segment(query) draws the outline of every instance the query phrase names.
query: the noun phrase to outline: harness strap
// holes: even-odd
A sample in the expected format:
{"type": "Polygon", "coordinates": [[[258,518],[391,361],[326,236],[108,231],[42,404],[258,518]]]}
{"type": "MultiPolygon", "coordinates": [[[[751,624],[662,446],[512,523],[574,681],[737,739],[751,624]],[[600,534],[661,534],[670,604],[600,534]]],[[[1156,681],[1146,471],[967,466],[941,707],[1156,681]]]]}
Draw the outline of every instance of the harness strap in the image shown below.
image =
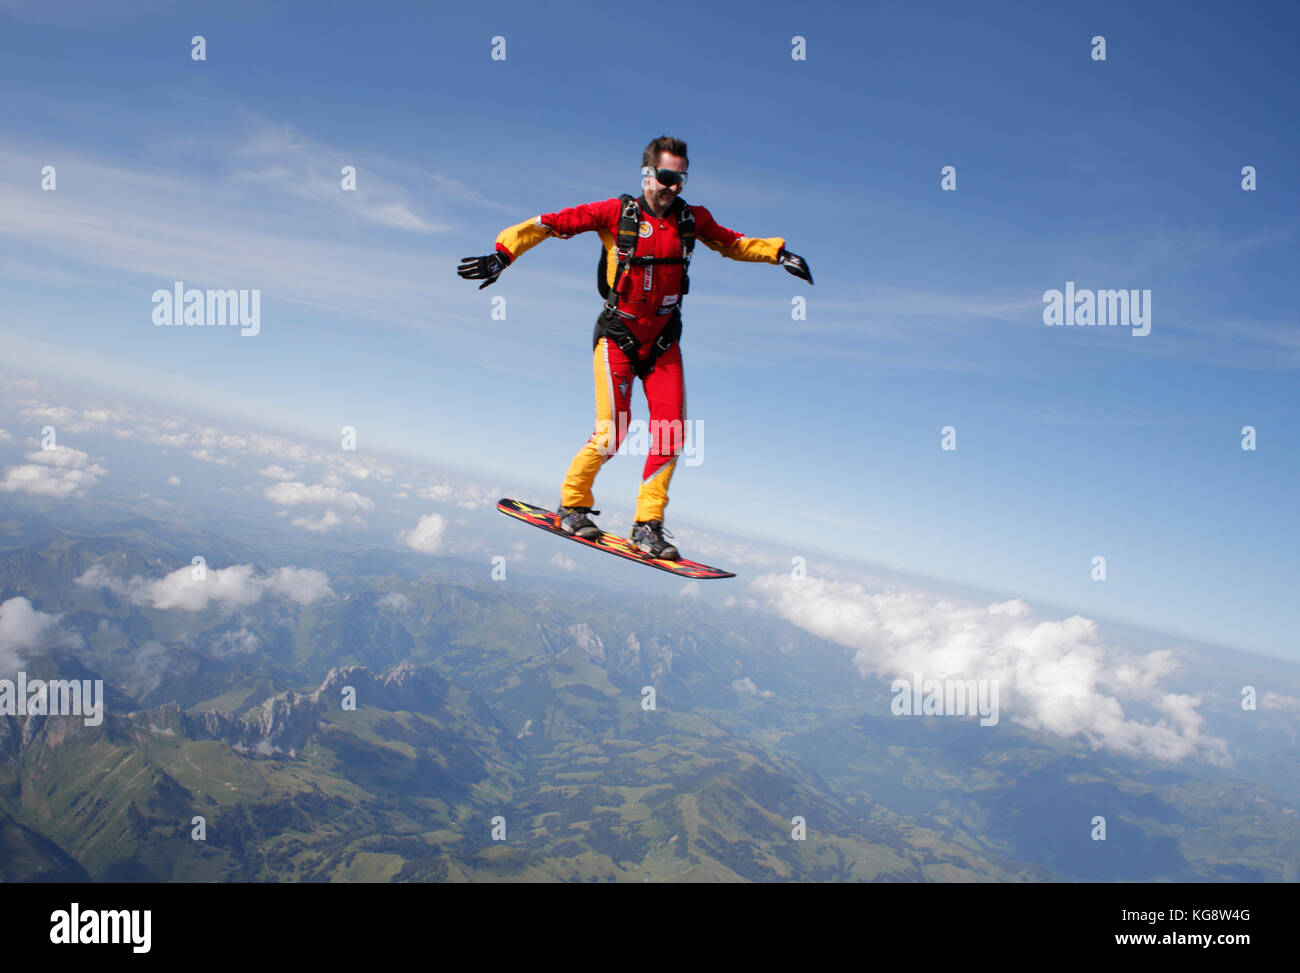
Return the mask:
{"type": "MultiPolygon", "coordinates": [[[[640,209],[636,200],[628,194],[621,194],[622,205],[615,244],[618,261],[612,289],[606,296],[602,287],[602,295],[607,297],[606,306],[612,309],[617,308],[619,289],[622,279],[628,268],[633,262],[641,221],[640,209]]],[[[602,258],[600,271],[604,269],[604,262],[602,258]]]]}
{"type": "Polygon", "coordinates": [[[638,377],[643,379],[653,368],[658,358],[680,340],[682,326],[679,300],[668,323],[656,339],[645,361],[639,361],[641,343],[623,321],[633,316],[618,309],[620,283],[630,267],[657,264],[682,265],[681,297],[689,292],[688,270],[695,243],[695,221],[691,207],[678,197],[669,209],[675,217],[682,248],[681,255],[676,257],[635,256],[635,250],[640,233],[641,213],[638,201],[629,194],[622,194],[615,250],[618,259],[613,288],[606,283],[606,253],[602,247],[598,270],[598,290],[606,300],[593,332],[593,351],[601,337],[606,337],[618,346],[632,363],[638,377]]]}
{"type": "Polygon", "coordinates": [[[658,358],[680,341],[682,326],[680,311],[675,309],[668,323],[653,343],[646,359],[642,362],[639,357],[642,343],[631,331],[621,317],[607,308],[598,317],[593,333],[593,351],[597,346],[601,337],[605,337],[620,348],[633,366],[637,377],[644,379],[654,368],[658,358]]]}

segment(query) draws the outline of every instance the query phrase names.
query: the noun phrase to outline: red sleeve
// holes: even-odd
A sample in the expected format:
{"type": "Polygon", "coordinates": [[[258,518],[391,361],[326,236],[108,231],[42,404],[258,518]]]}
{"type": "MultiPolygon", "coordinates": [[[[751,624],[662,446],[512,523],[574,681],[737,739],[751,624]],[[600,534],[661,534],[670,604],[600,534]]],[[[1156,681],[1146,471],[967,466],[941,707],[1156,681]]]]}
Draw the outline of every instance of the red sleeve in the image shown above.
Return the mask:
{"type": "Polygon", "coordinates": [[[620,200],[616,197],[603,201],[583,204],[551,213],[543,213],[537,218],[538,225],[549,228],[554,236],[565,238],[581,232],[605,229],[616,233],[621,207],[620,200]]]}
{"type": "Polygon", "coordinates": [[[702,206],[692,205],[695,218],[697,238],[726,258],[742,261],[777,263],[781,251],[785,244],[784,238],[751,238],[722,226],[715,221],[708,209],[702,206]]]}
{"type": "Polygon", "coordinates": [[[696,234],[700,239],[717,243],[725,248],[730,246],[743,237],[742,234],[718,224],[708,209],[702,206],[693,204],[692,208],[696,225],[696,234]]]}

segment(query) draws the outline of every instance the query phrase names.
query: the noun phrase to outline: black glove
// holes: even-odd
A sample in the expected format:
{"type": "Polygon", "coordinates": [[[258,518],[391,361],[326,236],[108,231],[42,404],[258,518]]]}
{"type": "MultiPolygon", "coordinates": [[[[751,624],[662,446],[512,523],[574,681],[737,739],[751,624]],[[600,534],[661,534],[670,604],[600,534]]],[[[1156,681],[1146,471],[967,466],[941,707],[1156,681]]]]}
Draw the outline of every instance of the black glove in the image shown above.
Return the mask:
{"type": "Polygon", "coordinates": [[[483,289],[496,281],[501,273],[511,262],[509,257],[501,251],[495,251],[490,254],[478,257],[463,257],[457,271],[462,278],[469,280],[475,280],[486,279],[479,289],[483,289]]]}
{"type": "Polygon", "coordinates": [[[787,271],[795,276],[808,281],[811,286],[814,280],[806,261],[801,257],[782,248],[778,256],[778,263],[783,266],[787,271]]]}

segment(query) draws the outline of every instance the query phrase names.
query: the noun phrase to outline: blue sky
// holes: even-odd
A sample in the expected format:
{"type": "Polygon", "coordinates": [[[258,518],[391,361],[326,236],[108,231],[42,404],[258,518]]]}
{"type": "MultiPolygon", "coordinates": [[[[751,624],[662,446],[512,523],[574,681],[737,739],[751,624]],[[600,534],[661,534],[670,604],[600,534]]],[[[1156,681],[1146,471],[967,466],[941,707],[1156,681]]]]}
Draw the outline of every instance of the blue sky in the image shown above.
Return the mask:
{"type": "MultiPolygon", "coordinates": [[[[813,266],[814,289],[772,266],[728,262],[702,248],[693,266],[683,345],[691,416],[706,425],[704,463],[678,471],[667,518],[808,544],[915,572],[1296,659],[1297,331],[1297,14],[1293,5],[1103,4],[862,5],[711,4],[670,14],[568,4],[316,6],[141,4],[129,9],[0,1],[0,282],[0,357],[12,374],[57,374],[200,414],[236,416],[326,437],[350,423],[374,443],[439,462],[555,484],[591,427],[590,330],[596,313],[594,236],[543,243],[484,292],[454,276],[459,256],[487,252],[500,228],[542,212],[635,190],[641,147],[665,131],[690,143],[688,200],[707,205],[722,224],[752,236],[781,236],[813,266]],[[150,295],[178,278],[193,286],[261,289],[262,333],[154,328],[150,295]],[[1150,289],[1152,330],[1045,327],[1042,294],[1071,280],[1079,287],[1150,289]],[[339,190],[342,165],[358,167],[358,192],[339,190]],[[57,166],[57,191],[39,190],[43,165],[57,166]],[[808,298],[807,321],[790,321],[791,297],[808,298]],[[957,167],[957,191],[940,191],[942,166],[957,167]],[[1241,450],[1241,426],[1257,427],[1258,450],[1241,450]],[[1108,580],[1090,580],[1090,559],[1107,557],[1108,580]],[[957,451],[939,450],[944,425],[957,427],[957,451]],[[507,298],[507,321],[490,320],[490,298],[507,298]],[[1256,166],[1258,190],[1241,191],[1242,166],[1256,166]],[[207,61],[190,60],[193,35],[206,37],[207,61]],[[792,36],[807,38],[807,60],[790,59],[792,36]],[[1091,60],[1090,38],[1106,37],[1107,60],[1091,60]],[[493,35],[506,37],[506,60],[490,59],[493,35]]],[[[641,461],[620,456],[597,481],[597,497],[632,498],[641,461]]]]}

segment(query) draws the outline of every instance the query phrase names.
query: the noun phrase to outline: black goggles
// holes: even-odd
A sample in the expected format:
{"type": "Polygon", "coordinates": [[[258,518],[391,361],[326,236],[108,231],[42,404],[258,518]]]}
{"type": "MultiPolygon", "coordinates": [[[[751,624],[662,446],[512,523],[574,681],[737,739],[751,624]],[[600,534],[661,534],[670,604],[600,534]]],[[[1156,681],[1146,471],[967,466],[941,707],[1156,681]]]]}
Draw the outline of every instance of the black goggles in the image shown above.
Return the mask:
{"type": "Polygon", "coordinates": [[[656,178],[659,183],[667,187],[684,186],[687,180],[687,173],[669,169],[644,166],[641,175],[656,178]]]}

